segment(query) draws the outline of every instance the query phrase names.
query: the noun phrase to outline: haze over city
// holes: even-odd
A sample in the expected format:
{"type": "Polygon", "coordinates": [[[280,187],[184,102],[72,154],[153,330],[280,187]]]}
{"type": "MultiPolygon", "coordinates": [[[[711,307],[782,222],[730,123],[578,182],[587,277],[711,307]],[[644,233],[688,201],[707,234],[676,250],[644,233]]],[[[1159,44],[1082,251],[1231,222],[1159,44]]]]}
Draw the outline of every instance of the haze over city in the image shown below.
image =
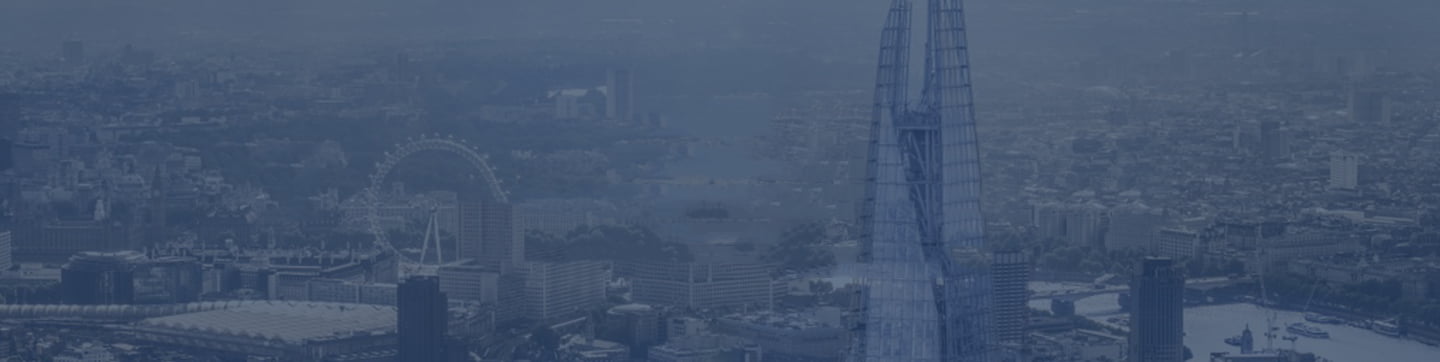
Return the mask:
{"type": "Polygon", "coordinates": [[[1440,47],[1440,3],[1415,0],[131,0],[0,0],[0,361],[609,361],[1320,362],[1428,361],[1440,352],[1440,47]]]}

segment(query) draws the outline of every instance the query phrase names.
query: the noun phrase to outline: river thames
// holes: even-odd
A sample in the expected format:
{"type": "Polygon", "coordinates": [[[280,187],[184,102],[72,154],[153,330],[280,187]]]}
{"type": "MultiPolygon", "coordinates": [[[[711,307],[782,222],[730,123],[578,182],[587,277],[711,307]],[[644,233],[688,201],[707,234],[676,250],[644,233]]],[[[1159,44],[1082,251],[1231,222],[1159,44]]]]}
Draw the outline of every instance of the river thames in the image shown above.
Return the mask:
{"type": "MultiPolygon", "coordinates": [[[[1238,352],[1238,348],[1223,343],[1224,338],[1238,335],[1248,324],[1255,336],[1257,350],[1267,345],[1263,333],[1268,320],[1273,316],[1279,336],[1291,336],[1283,330],[1286,324],[1303,321],[1303,313],[1265,308],[1250,304],[1225,304],[1185,308],[1185,344],[1195,353],[1192,362],[1206,362],[1212,352],[1238,352]]],[[[1310,352],[1334,362],[1375,362],[1380,361],[1415,362],[1436,361],[1440,356],[1440,347],[1431,346],[1409,339],[1388,337],[1368,330],[1344,325],[1318,325],[1330,333],[1330,339],[1316,339],[1300,337],[1293,343],[1293,349],[1303,352],[1310,352]]],[[[1117,294],[1108,294],[1082,299],[1076,303],[1076,313],[1100,322],[1127,315],[1119,310],[1117,294]]],[[[1030,303],[1032,308],[1049,311],[1049,300],[1035,300],[1030,303]]],[[[1292,349],[1292,342],[1276,338],[1273,343],[1275,347],[1292,349]]],[[[1047,289],[1048,285],[1032,285],[1038,289],[1047,289]]]]}

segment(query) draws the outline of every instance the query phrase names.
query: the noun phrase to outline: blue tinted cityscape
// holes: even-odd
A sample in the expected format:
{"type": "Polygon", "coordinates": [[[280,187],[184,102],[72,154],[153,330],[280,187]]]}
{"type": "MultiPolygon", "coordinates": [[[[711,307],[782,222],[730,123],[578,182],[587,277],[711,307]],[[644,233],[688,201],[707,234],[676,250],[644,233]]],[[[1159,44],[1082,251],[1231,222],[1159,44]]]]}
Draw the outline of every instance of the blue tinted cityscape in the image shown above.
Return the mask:
{"type": "Polygon", "coordinates": [[[0,361],[633,362],[1311,362],[1430,361],[1440,354],[1440,94],[1440,4],[1414,0],[457,0],[47,1],[0,1],[0,361]]]}

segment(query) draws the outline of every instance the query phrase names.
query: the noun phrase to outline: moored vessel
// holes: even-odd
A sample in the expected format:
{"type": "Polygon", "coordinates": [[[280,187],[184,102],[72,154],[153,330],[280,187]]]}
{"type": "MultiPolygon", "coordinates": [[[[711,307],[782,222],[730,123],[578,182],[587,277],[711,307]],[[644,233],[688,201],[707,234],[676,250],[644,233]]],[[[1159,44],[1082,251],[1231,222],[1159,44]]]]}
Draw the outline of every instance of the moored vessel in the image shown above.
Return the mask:
{"type": "Polygon", "coordinates": [[[1313,338],[1329,338],[1329,334],[1325,330],[1303,323],[1298,323],[1293,323],[1287,326],[1287,331],[1293,334],[1313,338]]]}

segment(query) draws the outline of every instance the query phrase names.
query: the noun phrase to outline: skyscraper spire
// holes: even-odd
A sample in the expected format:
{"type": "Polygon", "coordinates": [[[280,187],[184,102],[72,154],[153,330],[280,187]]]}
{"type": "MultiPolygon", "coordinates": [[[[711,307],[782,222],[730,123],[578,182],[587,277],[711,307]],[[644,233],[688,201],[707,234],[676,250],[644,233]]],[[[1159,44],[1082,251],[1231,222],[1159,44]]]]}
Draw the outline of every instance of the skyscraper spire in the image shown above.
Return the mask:
{"type": "Polygon", "coordinates": [[[920,103],[911,104],[908,95],[911,0],[893,0],[883,31],[877,73],[865,203],[862,213],[866,286],[851,355],[855,361],[988,361],[992,347],[989,278],[983,255],[983,223],[980,213],[980,171],[962,5],[961,0],[927,0],[925,56],[920,103]]]}

